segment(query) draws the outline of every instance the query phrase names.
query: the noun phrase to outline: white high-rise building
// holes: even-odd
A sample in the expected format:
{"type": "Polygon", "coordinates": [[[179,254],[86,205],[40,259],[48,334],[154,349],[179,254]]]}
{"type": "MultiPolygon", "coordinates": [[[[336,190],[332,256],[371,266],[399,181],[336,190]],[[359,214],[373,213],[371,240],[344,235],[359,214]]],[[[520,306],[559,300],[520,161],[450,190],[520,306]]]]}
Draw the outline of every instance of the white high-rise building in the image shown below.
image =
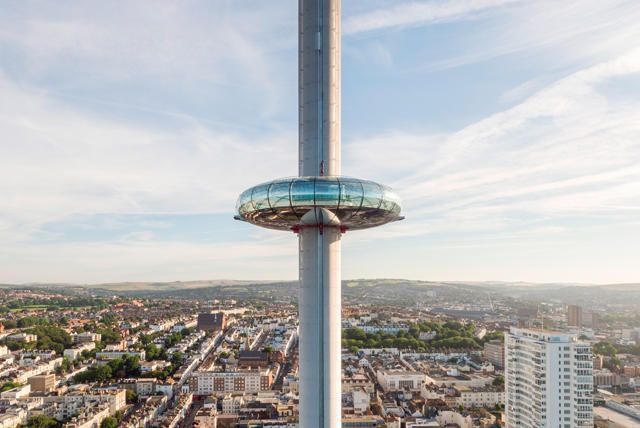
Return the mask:
{"type": "Polygon", "coordinates": [[[506,410],[506,428],[560,428],[593,427],[593,372],[592,355],[590,345],[578,341],[576,336],[564,333],[531,329],[512,328],[505,340],[506,410]]]}

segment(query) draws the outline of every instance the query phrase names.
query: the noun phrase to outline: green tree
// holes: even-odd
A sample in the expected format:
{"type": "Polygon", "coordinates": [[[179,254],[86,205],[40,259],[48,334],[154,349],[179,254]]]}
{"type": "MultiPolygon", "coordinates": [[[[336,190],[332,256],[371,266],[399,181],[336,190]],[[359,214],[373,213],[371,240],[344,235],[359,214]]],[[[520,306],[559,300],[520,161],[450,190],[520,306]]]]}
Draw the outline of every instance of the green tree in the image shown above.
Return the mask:
{"type": "Polygon", "coordinates": [[[493,382],[492,382],[494,386],[504,386],[505,382],[504,376],[500,375],[499,375],[494,378],[493,382]]]}
{"type": "Polygon", "coordinates": [[[171,362],[174,366],[178,367],[182,365],[184,358],[184,356],[182,352],[175,352],[171,357],[171,362]]]}
{"type": "Polygon", "coordinates": [[[366,340],[366,336],[365,332],[361,329],[357,328],[349,328],[344,331],[344,337],[348,339],[361,340],[361,341],[366,340]]]}
{"type": "Polygon", "coordinates": [[[104,365],[100,366],[95,366],[91,367],[85,371],[78,374],[74,376],[74,381],[79,383],[96,382],[103,382],[112,378],[113,377],[112,368],[108,365],[104,365]]]}
{"type": "Polygon", "coordinates": [[[126,391],[126,401],[128,404],[132,404],[138,401],[138,395],[135,391],[128,389],[126,391]]]}
{"type": "Polygon", "coordinates": [[[56,367],[56,373],[60,375],[61,374],[69,373],[70,372],[72,367],[72,363],[68,358],[64,357],[61,364],[57,369],[56,367]]]}
{"type": "Polygon", "coordinates": [[[26,331],[29,333],[37,335],[38,339],[36,344],[36,348],[42,350],[53,350],[62,355],[64,349],[71,347],[72,343],[72,339],[68,332],[59,327],[51,325],[43,325],[38,325],[26,331]]]}
{"type": "Polygon", "coordinates": [[[48,324],[49,322],[48,318],[38,317],[32,316],[28,316],[26,317],[20,318],[17,322],[17,327],[22,328],[30,327],[32,326],[44,324],[48,324]]]}
{"type": "Polygon", "coordinates": [[[51,417],[43,415],[38,415],[31,418],[27,421],[26,428],[51,428],[59,426],[57,420],[51,417]]]}
{"type": "Polygon", "coordinates": [[[615,357],[617,353],[617,350],[614,345],[609,342],[603,341],[601,341],[593,346],[593,353],[605,356],[615,357]]]}
{"type": "Polygon", "coordinates": [[[97,332],[101,334],[101,342],[111,344],[119,343],[122,339],[119,329],[112,327],[105,327],[97,330],[97,332]]]}
{"type": "Polygon", "coordinates": [[[115,417],[109,416],[102,421],[100,425],[100,428],[117,428],[119,423],[115,417]]]}
{"type": "Polygon", "coordinates": [[[13,381],[9,381],[5,383],[0,387],[0,392],[4,392],[18,387],[22,385],[21,383],[13,381]]]}
{"type": "Polygon", "coordinates": [[[152,343],[149,343],[144,347],[145,351],[146,359],[149,361],[158,359],[160,355],[160,349],[156,345],[152,343]]]}
{"type": "Polygon", "coordinates": [[[111,369],[113,376],[119,378],[132,377],[136,377],[140,375],[140,370],[139,357],[133,356],[124,355],[121,359],[116,359],[109,361],[108,365],[111,369]]]}

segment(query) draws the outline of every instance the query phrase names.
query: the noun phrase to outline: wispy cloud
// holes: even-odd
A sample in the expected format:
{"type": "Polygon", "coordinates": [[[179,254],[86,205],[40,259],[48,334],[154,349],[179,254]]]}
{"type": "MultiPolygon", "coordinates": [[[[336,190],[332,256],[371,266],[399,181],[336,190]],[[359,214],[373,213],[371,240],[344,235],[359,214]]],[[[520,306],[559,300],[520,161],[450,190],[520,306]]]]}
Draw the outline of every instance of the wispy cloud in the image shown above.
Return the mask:
{"type": "Polygon", "coordinates": [[[433,1],[415,1],[403,3],[367,12],[346,18],[344,24],[344,34],[351,34],[361,33],[370,31],[423,25],[441,22],[449,22],[455,20],[467,19],[486,10],[518,2],[520,0],[437,0],[433,1]]]}
{"type": "MultiPolygon", "coordinates": [[[[640,50],[634,49],[613,59],[579,70],[539,90],[515,106],[490,116],[450,134],[432,135],[393,134],[380,136],[350,146],[349,150],[361,151],[360,145],[369,144],[368,159],[361,173],[370,175],[383,166],[396,178],[395,185],[405,199],[407,218],[405,224],[392,225],[387,231],[373,232],[372,236],[409,236],[467,230],[467,233],[504,232],[511,234],[514,228],[530,228],[531,224],[542,221],[551,223],[535,230],[545,234],[568,216],[585,219],[593,216],[615,218],[626,223],[634,221],[633,207],[640,198],[640,107],[635,99],[611,99],[606,96],[606,84],[621,78],[640,80],[640,50]],[[388,157],[388,147],[392,147],[398,159],[388,157]],[[501,220],[494,229],[496,218],[501,220]]],[[[578,220],[575,228],[584,223],[578,220]]]]}
{"type": "Polygon", "coordinates": [[[560,70],[567,65],[574,66],[581,63],[589,62],[594,63],[623,53],[628,49],[630,40],[637,40],[640,36],[640,29],[634,23],[640,12],[640,4],[632,0],[568,0],[560,2],[549,0],[542,0],[533,2],[520,2],[512,7],[487,9],[487,17],[493,17],[480,34],[470,34],[466,41],[444,58],[429,58],[417,66],[411,67],[413,71],[443,70],[471,65],[510,55],[522,55],[525,59],[530,59],[534,56],[548,66],[550,70],[560,70]]]}
{"type": "Polygon", "coordinates": [[[56,101],[40,91],[16,85],[0,76],[0,90],[3,95],[0,105],[0,127],[3,131],[3,155],[0,159],[0,168],[7,179],[0,181],[0,216],[8,225],[4,232],[15,236],[22,228],[26,234],[42,224],[78,214],[119,213],[151,213],[228,212],[234,205],[238,190],[270,177],[275,167],[285,174],[295,172],[295,154],[285,149],[296,136],[291,132],[273,133],[249,141],[237,134],[195,126],[174,130],[167,130],[122,124],[76,110],[56,101]],[[260,156],[268,158],[270,163],[261,162],[260,156]]]}

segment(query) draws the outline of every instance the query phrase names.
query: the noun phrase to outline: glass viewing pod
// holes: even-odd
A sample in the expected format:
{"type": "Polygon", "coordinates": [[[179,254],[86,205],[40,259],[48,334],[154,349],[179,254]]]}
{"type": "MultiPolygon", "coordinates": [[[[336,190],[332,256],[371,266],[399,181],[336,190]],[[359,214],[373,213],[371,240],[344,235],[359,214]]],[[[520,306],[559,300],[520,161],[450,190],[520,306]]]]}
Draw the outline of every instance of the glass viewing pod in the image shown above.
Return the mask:
{"type": "Polygon", "coordinates": [[[317,208],[326,209],[335,215],[339,221],[340,227],[346,230],[364,229],[403,219],[400,214],[401,210],[400,199],[390,188],[371,181],[347,177],[326,176],[328,177],[304,177],[284,178],[261,184],[246,190],[239,197],[236,208],[237,212],[236,219],[246,221],[262,227],[279,230],[295,230],[302,225],[302,217],[310,211],[318,212],[317,208]]]}

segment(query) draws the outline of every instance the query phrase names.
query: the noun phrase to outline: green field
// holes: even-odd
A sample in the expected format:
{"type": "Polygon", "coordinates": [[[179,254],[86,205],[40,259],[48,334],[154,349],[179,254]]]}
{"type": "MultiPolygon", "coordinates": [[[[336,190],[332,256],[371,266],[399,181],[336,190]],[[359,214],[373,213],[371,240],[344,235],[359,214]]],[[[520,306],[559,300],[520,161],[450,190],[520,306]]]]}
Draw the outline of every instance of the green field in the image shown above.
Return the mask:
{"type": "Polygon", "coordinates": [[[19,308],[11,308],[10,311],[13,312],[17,312],[25,310],[43,311],[46,310],[50,306],[46,305],[26,305],[19,308]]]}

